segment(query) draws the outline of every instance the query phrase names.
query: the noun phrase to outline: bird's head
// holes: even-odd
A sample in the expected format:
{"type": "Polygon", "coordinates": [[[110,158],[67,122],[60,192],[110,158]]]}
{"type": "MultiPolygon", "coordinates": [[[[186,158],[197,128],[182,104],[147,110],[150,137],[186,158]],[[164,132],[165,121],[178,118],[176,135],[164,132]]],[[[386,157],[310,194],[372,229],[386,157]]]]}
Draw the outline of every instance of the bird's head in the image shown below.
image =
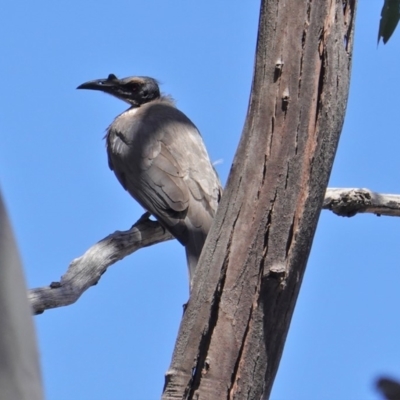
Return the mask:
{"type": "Polygon", "coordinates": [[[152,78],[143,76],[135,77],[130,77],[119,79],[113,74],[110,74],[107,79],[99,79],[86,82],[77,87],[77,89],[99,90],[112,95],[128,103],[133,106],[138,107],[153,100],[160,98],[160,92],[158,82],[152,78]]]}

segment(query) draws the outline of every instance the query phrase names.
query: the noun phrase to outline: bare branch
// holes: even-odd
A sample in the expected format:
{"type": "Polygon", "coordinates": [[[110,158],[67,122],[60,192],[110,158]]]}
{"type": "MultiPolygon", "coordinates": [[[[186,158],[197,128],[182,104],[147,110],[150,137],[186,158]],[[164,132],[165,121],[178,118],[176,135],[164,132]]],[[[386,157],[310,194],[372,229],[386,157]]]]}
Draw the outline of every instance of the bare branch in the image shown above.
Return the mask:
{"type": "MultiPolygon", "coordinates": [[[[48,309],[69,305],[77,301],[84,291],[97,283],[107,268],[125,257],[142,248],[173,239],[172,235],[167,232],[155,221],[148,220],[148,214],[144,214],[128,231],[117,231],[103,239],[87,250],[85,254],[71,262],[66,273],[62,277],[60,282],[53,282],[48,286],[29,290],[28,297],[31,303],[34,314],[39,314],[48,309]]],[[[400,216],[400,195],[382,194],[376,193],[367,189],[343,188],[328,188],[326,192],[323,209],[330,210],[338,215],[350,217],[360,213],[373,213],[377,215],[400,216]]]]}
{"type": "Polygon", "coordinates": [[[400,216],[400,195],[386,194],[377,193],[367,189],[345,188],[327,188],[323,205],[323,209],[331,210],[336,214],[340,216],[351,217],[359,213],[372,213],[379,216],[383,215],[388,216],[400,216]]]}
{"type": "Polygon", "coordinates": [[[39,314],[43,312],[47,309],[69,305],[77,301],[84,291],[90,287],[97,284],[103,274],[109,266],[138,250],[145,247],[162,242],[173,239],[172,235],[165,231],[158,222],[149,220],[148,214],[144,214],[128,231],[117,231],[103,239],[87,250],[84,255],[72,261],[68,268],[67,272],[61,278],[60,282],[53,282],[48,286],[29,290],[28,295],[34,314],[39,314]]]}

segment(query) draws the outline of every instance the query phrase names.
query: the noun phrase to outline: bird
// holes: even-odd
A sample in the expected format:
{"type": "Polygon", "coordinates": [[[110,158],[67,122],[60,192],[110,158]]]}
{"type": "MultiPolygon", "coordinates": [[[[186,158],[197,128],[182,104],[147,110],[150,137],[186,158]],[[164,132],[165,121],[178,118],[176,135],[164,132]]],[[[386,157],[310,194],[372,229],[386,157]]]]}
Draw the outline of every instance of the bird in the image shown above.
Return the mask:
{"type": "Polygon", "coordinates": [[[177,108],[172,97],[161,94],[158,80],[145,76],[135,76],[119,79],[113,74],[109,74],[107,78],[92,80],[79,85],[77,89],[97,90],[111,95],[129,104],[129,108],[117,116],[107,129],[105,138],[109,166],[124,189],[150,214],[185,247],[189,276],[189,288],[191,291],[195,269],[222,195],[222,185],[208,154],[200,132],[189,118],[177,108]]]}

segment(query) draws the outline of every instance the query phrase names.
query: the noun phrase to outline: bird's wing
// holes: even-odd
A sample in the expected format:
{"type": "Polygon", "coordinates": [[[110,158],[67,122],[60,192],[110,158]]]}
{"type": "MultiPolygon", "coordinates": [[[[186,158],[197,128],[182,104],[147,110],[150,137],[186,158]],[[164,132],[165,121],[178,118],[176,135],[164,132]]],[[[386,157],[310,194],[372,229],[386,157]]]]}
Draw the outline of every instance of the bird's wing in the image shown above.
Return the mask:
{"type": "Polygon", "coordinates": [[[116,119],[109,129],[107,144],[110,164],[122,185],[143,207],[149,211],[185,246],[190,240],[190,231],[198,231],[203,237],[201,248],[209,229],[219,200],[221,187],[218,178],[210,161],[200,134],[191,121],[182,113],[171,105],[160,102],[154,102],[143,106],[130,115],[128,111],[116,119]]]}

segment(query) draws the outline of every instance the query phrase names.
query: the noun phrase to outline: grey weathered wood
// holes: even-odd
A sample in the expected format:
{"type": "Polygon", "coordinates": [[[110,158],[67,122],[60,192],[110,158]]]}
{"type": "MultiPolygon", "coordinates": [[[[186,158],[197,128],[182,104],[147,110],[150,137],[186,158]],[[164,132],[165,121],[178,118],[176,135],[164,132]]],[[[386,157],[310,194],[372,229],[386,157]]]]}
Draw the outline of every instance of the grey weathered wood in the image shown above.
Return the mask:
{"type": "Polygon", "coordinates": [[[312,1],[308,0],[263,0],[261,6],[255,70],[247,119],[224,194],[196,271],[192,293],[181,325],[170,368],[167,372],[163,399],[253,399],[268,398],[280,359],[314,235],[344,118],[349,86],[355,7],[355,1],[329,0],[312,1]]]}
{"type": "Polygon", "coordinates": [[[400,195],[375,193],[368,189],[352,188],[328,188],[324,199],[323,208],[331,211],[340,216],[350,217],[355,215],[358,213],[372,213],[381,216],[400,216],[400,195]]]}
{"type": "MultiPolygon", "coordinates": [[[[39,314],[47,309],[65,306],[75,303],[85,291],[97,283],[107,268],[127,256],[143,247],[147,247],[164,241],[173,239],[171,235],[160,227],[158,223],[154,221],[140,219],[129,231],[118,231],[101,240],[86,251],[84,255],[72,261],[67,270],[59,282],[54,282],[47,286],[31,289],[28,294],[34,314],[39,314]]],[[[374,193],[368,189],[346,188],[328,188],[323,203],[323,209],[331,210],[337,215],[350,217],[358,213],[373,213],[378,215],[395,216],[400,216],[400,195],[374,193]]]]}
{"type": "MultiPolygon", "coordinates": [[[[106,269],[118,261],[143,247],[147,247],[164,241],[173,239],[171,235],[160,227],[158,223],[154,221],[140,219],[129,231],[118,231],[101,240],[86,251],[84,255],[72,261],[67,270],[59,282],[54,282],[50,285],[29,290],[28,296],[34,313],[38,314],[47,309],[65,306],[69,305],[77,301],[84,291],[97,283],[106,269]]],[[[330,210],[338,215],[350,217],[358,213],[371,213],[381,216],[400,216],[400,195],[376,193],[368,189],[348,188],[328,188],[323,203],[323,209],[330,210]]]]}
{"type": "Polygon", "coordinates": [[[82,294],[86,290],[97,283],[108,267],[128,255],[141,248],[165,241],[173,239],[171,235],[156,222],[142,217],[127,231],[118,231],[106,237],[87,250],[84,255],[72,261],[68,268],[66,273],[62,276],[59,282],[53,282],[48,286],[29,290],[28,297],[31,303],[33,312],[38,315],[47,309],[64,306],[74,303],[82,294]]]}

